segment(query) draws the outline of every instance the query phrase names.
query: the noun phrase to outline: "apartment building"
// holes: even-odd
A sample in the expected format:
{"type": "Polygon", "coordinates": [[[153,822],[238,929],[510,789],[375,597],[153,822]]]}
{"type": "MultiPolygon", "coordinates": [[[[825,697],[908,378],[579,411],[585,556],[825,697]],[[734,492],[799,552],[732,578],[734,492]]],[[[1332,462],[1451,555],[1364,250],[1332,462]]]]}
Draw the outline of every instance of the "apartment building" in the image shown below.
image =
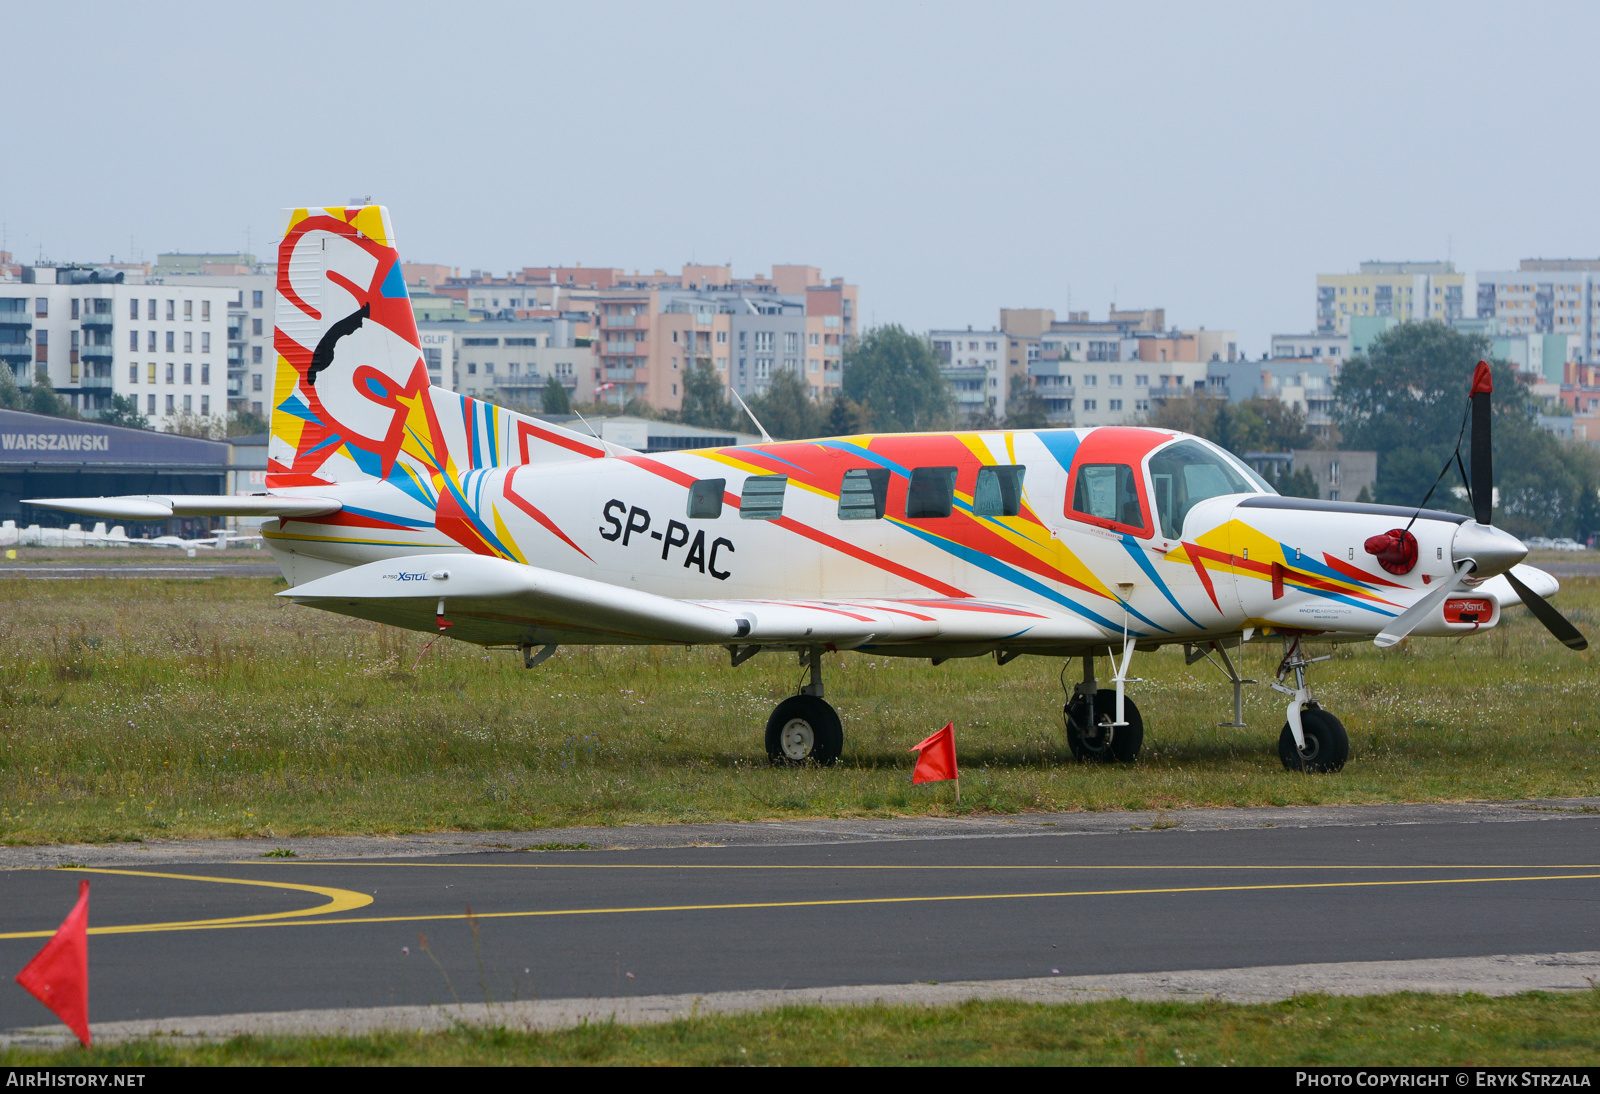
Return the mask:
{"type": "Polygon", "coordinates": [[[1310,332],[1301,334],[1273,334],[1270,339],[1270,358],[1275,361],[1284,360],[1311,361],[1321,363],[1342,364],[1350,354],[1350,337],[1346,335],[1326,334],[1310,332]]]}
{"type": "Polygon", "coordinates": [[[703,359],[743,396],[764,391],[774,370],[788,368],[802,376],[818,399],[838,388],[843,350],[855,335],[859,309],[858,289],[841,278],[825,280],[817,267],[774,264],[769,274],[738,278],[728,265],[685,264],[677,271],[628,272],[620,268],[580,266],[527,267],[498,278],[474,269],[468,276],[434,277],[430,291],[459,300],[473,320],[564,319],[571,322],[574,342],[593,339],[597,352],[582,390],[600,389],[606,399],[623,404],[638,397],[663,410],[681,405],[684,372],[703,359]]]}
{"type": "Polygon", "coordinates": [[[1358,273],[1316,275],[1316,334],[1333,334],[1350,335],[1350,318],[1357,316],[1391,316],[1400,321],[1435,319],[1447,321],[1468,315],[1467,278],[1448,261],[1410,262],[1362,261],[1358,273]]]}
{"type": "Polygon", "coordinates": [[[1600,259],[1524,259],[1516,271],[1489,271],[1476,274],[1476,318],[1497,320],[1499,333],[1508,334],[1568,336],[1577,340],[1580,361],[1593,361],[1600,347],[1595,343],[1600,322],[1600,300],[1596,296],[1596,277],[1600,272],[1600,259]]]}
{"type": "Polygon", "coordinates": [[[842,373],[842,355],[848,341],[843,294],[836,292],[781,294],[769,289],[709,288],[621,288],[599,295],[596,383],[604,386],[607,400],[621,404],[638,397],[660,409],[677,409],[682,403],[684,373],[702,363],[713,368],[725,384],[744,396],[763,393],[778,369],[800,374],[815,399],[826,398],[839,389],[842,373]]]}
{"type": "Polygon", "coordinates": [[[964,330],[933,330],[928,333],[934,349],[941,361],[941,369],[951,382],[960,415],[966,417],[983,414],[985,410],[998,417],[1004,416],[1010,390],[1006,362],[1006,333],[999,329],[976,331],[969,327],[964,330]]]}
{"type": "Polygon", "coordinates": [[[270,415],[276,360],[273,338],[276,264],[260,262],[248,253],[198,253],[162,252],[144,282],[148,285],[222,290],[227,296],[227,382],[226,389],[227,409],[270,415]]]}
{"type": "Polygon", "coordinates": [[[1086,426],[1138,424],[1159,400],[1184,396],[1206,389],[1206,366],[1199,362],[1148,362],[1133,356],[1082,361],[1055,356],[1053,351],[1046,350],[1029,366],[1028,381],[1044,402],[1052,424],[1086,426]]]}
{"type": "Polygon", "coordinates": [[[550,376],[555,376],[575,402],[591,402],[594,394],[594,352],[585,340],[575,336],[576,322],[562,318],[549,319],[419,323],[419,333],[431,384],[504,405],[537,404],[550,376]]]}
{"type": "Polygon", "coordinates": [[[1069,312],[1063,321],[1050,309],[1001,309],[1000,326],[1006,337],[1006,369],[1010,385],[1032,387],[1044,402],[1052,424],[1086,426],[1136,423],[1151,411],[1153,402],[1205,389],[1207,360],[1233,361],[1237,355],[1237,337],[1232,331],[1184,330],[1166,328],[1164,309],[1119,309],[1112,305],[1105,320],[1092,320],[1086,311],[1069,312]]]}
{"type": "MultiPolygon", "coordinates": [[[[1318,437],[1328,437],[1333,431],[1332,415],[1335,386],[1344,359],[1305,356],[1277,357],[1253,362],[1241,359],[1231,362],[1208,362],[1205,389],[1211,396],[1237,403],[1256,398],[1277,399],[1305,416],[1307,427],[1318,437]]],[[[1301,348],[1292,344],[1276,343],[1286,349],[1301,348]]]]}
{"type": "Polygon", "coordinates": [[[227,290],[216,286],[127,285],[121,274],[88,267],[27,267],[21,281],[0,282],[0,355],[20,387],[30,387],[38,370],[44,368],[52,386],[78,410],[91,416],[107,408],[112,394],[129,396],[160,430],[179,412],[224,415],[227,405],[227,290]]]}

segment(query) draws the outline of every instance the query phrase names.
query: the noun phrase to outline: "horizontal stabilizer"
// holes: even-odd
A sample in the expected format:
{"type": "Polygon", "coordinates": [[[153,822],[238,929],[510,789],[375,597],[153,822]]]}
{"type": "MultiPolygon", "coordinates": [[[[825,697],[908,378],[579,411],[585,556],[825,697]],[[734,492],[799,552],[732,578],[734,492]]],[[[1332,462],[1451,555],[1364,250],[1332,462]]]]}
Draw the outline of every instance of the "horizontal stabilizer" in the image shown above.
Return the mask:
{"type": "Polygon", "coordinates": [[[343,507],[339,501],[325,498],[258,494],[234,496],[220,495],[139,495],[91,498],[30,499],[24,504],[106,518],[130,520],[162,520],[175,517],[217,516],[268,517],[310,517],[338,512],[343,507]]]}

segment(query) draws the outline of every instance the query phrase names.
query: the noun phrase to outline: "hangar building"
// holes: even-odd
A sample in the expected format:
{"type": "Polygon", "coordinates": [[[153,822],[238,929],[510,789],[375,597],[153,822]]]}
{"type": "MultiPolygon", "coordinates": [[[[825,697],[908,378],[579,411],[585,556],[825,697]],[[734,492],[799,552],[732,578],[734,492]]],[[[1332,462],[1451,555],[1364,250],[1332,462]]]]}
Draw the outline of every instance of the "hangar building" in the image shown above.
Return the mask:
{"type": "MultiPolygon", "coordinates": [[[[131,494],[220,494],[228,492],[231,446],[226,443],[0,409],[0,520],[15,520],[19,526],[63,527],[83,517],[22,505],[22,499],[45,497],[84,497],[131,494]]],[[[215,522],[205,518],[186,518],[146,524],[127,523],[128,536],[168,534],[192,535],[215,522]]]]}

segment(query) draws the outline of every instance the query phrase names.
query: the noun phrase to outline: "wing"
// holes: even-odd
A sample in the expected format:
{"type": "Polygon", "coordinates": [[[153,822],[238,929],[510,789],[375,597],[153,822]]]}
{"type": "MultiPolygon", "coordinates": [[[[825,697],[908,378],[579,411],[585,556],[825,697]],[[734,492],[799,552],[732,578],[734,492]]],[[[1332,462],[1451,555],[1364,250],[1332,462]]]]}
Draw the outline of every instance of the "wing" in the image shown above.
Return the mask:
{"type": "Polygon", "coordinates": [[[338,512],[343,507],[340,501],[326,498],[259,494],[255,495],[141,495],[86,498],[31,499],[25,504],[112,519],[137,520],[163,520],[177,516],[310,517],[338,512]]]}
{"type": "Polygon", "coordinates": [[[1085,620],[1023,605],[962,599],[815,601],[751,600],[680,600],[477,554],[428,554],[373,562],[315,580],[277,594],[298,603],[417,630],[446,630],[453,637],[486,645],[570,643],[625,644],[724,644],[850,648],[903,646],[906,653],[930,647],[947,656],[996,648],[1052,648],[1106,641],[1106,634],[1085,620]]]}

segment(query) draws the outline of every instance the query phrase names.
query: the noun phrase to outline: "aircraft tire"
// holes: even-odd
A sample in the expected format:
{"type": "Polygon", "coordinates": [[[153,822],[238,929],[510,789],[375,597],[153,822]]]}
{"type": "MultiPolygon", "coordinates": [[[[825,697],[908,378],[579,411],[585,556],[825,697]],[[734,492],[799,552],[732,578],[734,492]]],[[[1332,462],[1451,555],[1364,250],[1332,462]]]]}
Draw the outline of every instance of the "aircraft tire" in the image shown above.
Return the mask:
{"type": "MultiPolygon", "coordinates": [[[[1088,704],[1080,695],[1064,708],[1068,743],[1074,758],[1084,762],[1116,762],[1131,763],[1136,759],[1142,746],[1143,730],[1142,716],[1133,700],[1125,695],[1124,702],[1125,716],[1129,724],[1114,730],[1109,746],[1105,745],[1103,731],[1089,734],[1090,724],[1085,715],[1088,704]]],[[[1094,702],[1094,725],[1105,725],[1115,720],[1116,694],[1114,689],[1098,689],[1094,702]]]]}
{"type": "Polygon", "coordinates": [[[1280,734],[1279,747],[1280,759],[1286,769],[1294,771],[1303,770],[1316,773],[1334,773],[1342,769],[1349,756],[1348,734],[1341,722],[1330,713],[1317,707],[1307,707],[1301,711],[1302,727],[1306,741],[1305,752],[1297,750],[1290,725],[1285,723],[1280,734]]]}
{"type": "Polygon", "coordinates": [[[795,695],[784,700],[774,709],[766,724],[765,741],[770,761],[775,765],[800,766],[810,761],[824,767],[836,763],[842,752],[843,738],[841,721],[836,711],[823,699],[809,695],[795,695]]]}

